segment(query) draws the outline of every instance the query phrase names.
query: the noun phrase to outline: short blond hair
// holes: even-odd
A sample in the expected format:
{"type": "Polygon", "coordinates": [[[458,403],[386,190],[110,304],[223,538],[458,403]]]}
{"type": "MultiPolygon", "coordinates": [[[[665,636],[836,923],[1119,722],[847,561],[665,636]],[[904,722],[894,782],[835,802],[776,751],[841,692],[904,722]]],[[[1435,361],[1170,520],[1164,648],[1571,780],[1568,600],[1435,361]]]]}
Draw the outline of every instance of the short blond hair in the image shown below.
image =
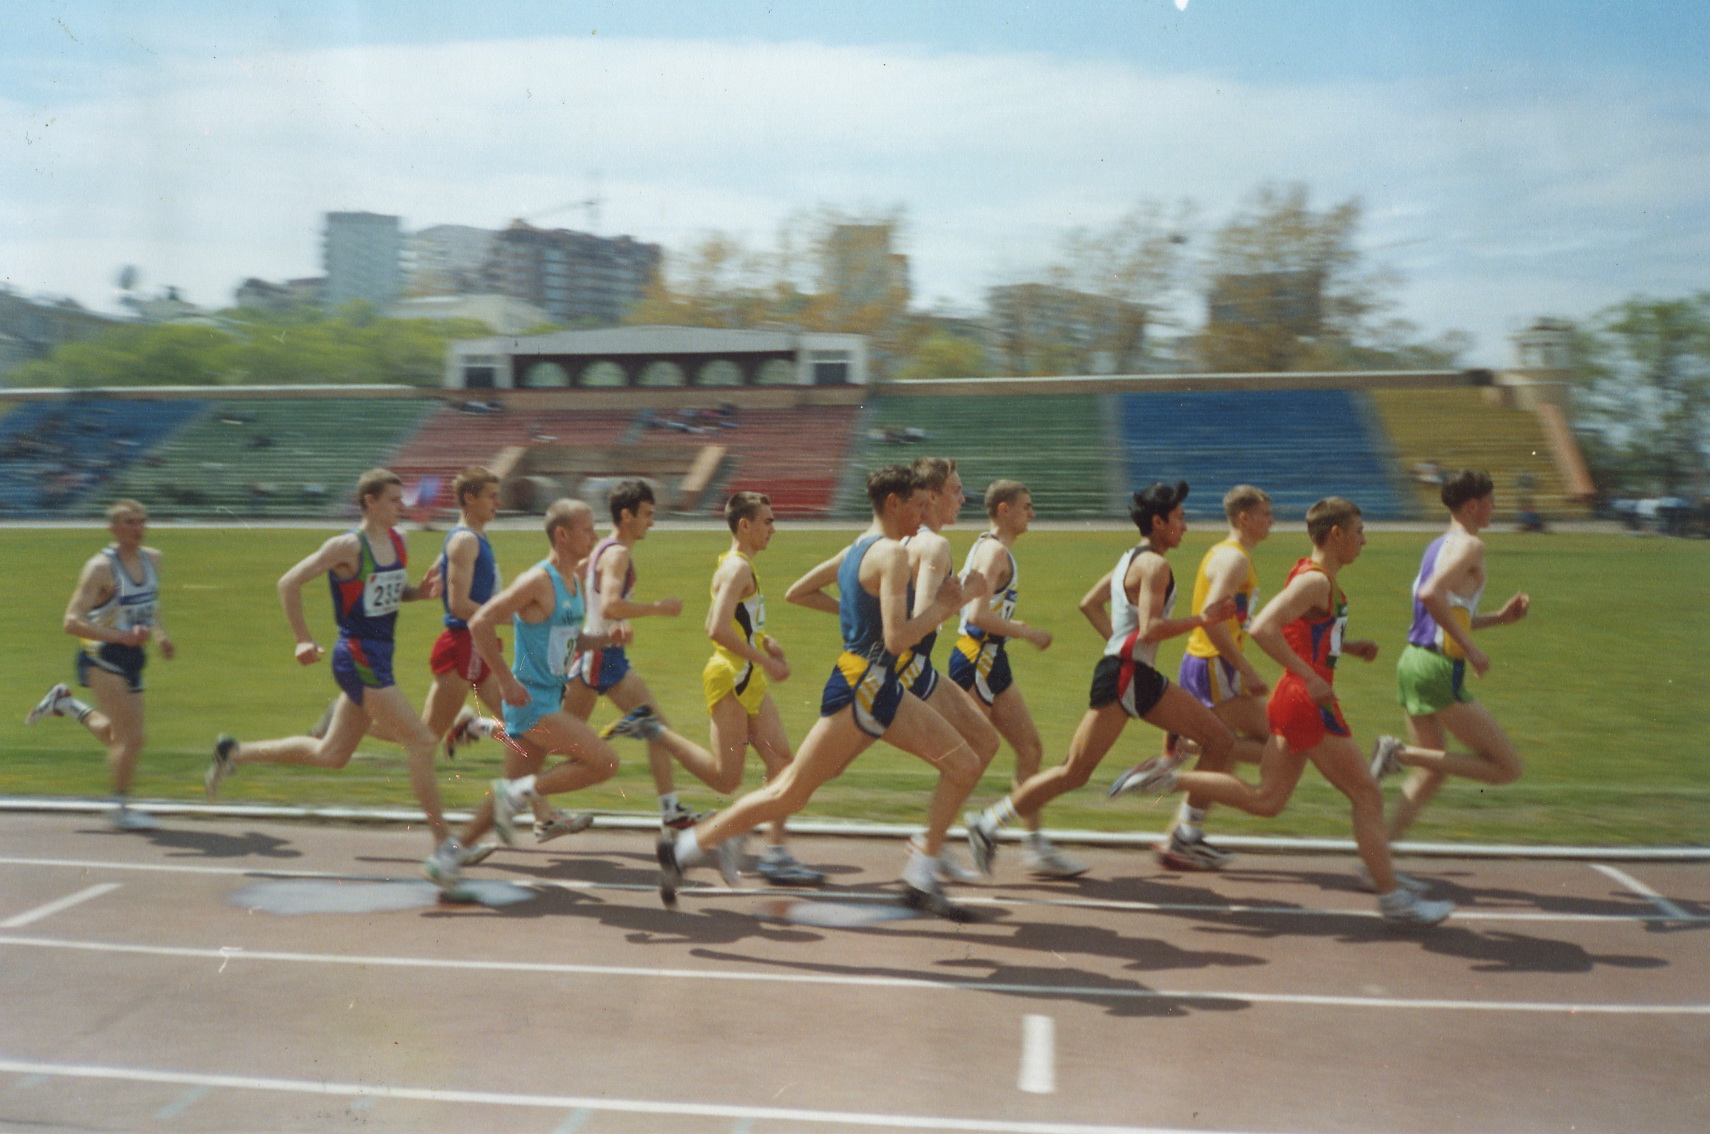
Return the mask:
{"type": "Polygon", "coordinates": [[[122,498],[113,502],[106,510],[105,516],[109,525],[116,523],[125,518],[133,516],[146,520],[149,516],[146,507],[137,500],[129,498],[122,498]]]}
{"type": "Polygon", "coordinates": [[[942,490],[951,474],[956,471],[956,461],[948,458],[923,456],[915,459],[911,465],[925,490],[936,492],[942,490]]]}
{"type": "Polygon", "coordinates": [[[365,509],[367,500],[380,496],[389,485],[403,486],[402,478],[390,470],[383,468],[375,468],[367,471],[359,478],[356,488],[356,501],[360,507],[365,509]]]}
{"type": "Polygon", "coordinates": [[[544,518],[544,527],[550,544],[554,542],[557,528],[568,526],[577,515],[585,513],[592,517],[592,511],[589,505],[578,499],[565,497],[555,501],[547,508],[544,518]]]}
{"type": "Polygon", "coordinates": [[[1353,521],[1362,515],[1361,509],[1353,502],[1341,497],[1329,497],[1320,500],[1310,507],[1306,515],[1306,522],[1309,538],[1315,547],[1321,547],[1328,539],[1333,529],[1340,527],[1345,531],[1349,529],[1353,521]]]}
{"type": "Polygon", "coordinates": [[[453,494],[459,508],[464,506],[466,496],[480,494],[488,484],[498,485],[500,481],[499,477],[485,467],[470,465],[460,471],[452,483],[453,494]]]}
{"type": "Polygon", "coordinates": [[[1238,484],[1229,490],[1223,498],[1223,507],[1227,520],[1233,524],[1242,514],[1271,503],[1271,499],[1265,491],[1255,486],[1247,484],[1238,484]]]}

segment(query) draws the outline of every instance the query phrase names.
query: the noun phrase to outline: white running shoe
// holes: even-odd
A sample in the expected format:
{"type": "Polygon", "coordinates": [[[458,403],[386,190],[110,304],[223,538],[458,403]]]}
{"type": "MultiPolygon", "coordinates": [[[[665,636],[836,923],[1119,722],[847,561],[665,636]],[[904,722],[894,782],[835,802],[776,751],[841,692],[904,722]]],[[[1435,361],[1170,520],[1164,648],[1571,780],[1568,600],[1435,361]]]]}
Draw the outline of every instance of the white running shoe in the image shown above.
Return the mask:
{"type": "MultiPolygon", "coordinates": [[[[1431,888],[1430,883],[1416,876],[1399,871],[1393,871],[1396,885],[1401,888],[1417,895],[1427,894],[1431,888]]],[[[1376,893],[1369,869],[1362,863],[1356,868],[1356,874],[1365,890],[1376,893]]]]}
{"type": "Polygon", "coordinates": [[[593,824],[593,816],[589,814],[572,815],[560,809],[553,809],[550,819],[544,820],[536,819],[533,825],[533,832],[536,843],[543,843],[588,829],[593,824]]]}
{"type": "Polygon", "coordinates": [[[1370,770],[1374,779],[1380,782],[1386,777],[1401,771],[1403,767],[1399,758],[1402,751],[1406,746],[1405,742],[1393,736],[1379,736],[1375,742],[1370,762],[1370,770]]]}
{"type": "Polygon", "coordinates": [[[27,714],[24,722],[25,726],[33,725],[46,716],[64,716],[63,712],[56,706],[62,698],[70,697],[70,687],[64,683],[56,683],[27,714]]]}
{"type": "Polygon", "coordinates": [[[1389,893],[1378,896],[1378,908],[1384,919],[1397,923],[1422,926],[1434,926],[1448,918],[1456,906],[1450,901],[1424,899],[1406,888],[1399,888],[1389,893]]]}
{"type": "Polygon", "coordinates": [[[1131,793],[1160,794],[1174,789],[1178,782],[1180,771],[1178,764],[1169,757],[1159,756],[1150,759],[1123,772],[1113,783],[1107,794],[1111,797],[1131,793]]]}
{"type": "Polygon", "coordinates": [[[456,889],[461,880],[460,874],[466,850],[456,839],[448,838],[440,844],[423,863],[422,870],[424,875],[444,892],[450,892],[456,889]]]}
{"type": "Polygon", "coordinates": [[[498,843],[480,843],[472,845],[462,847],[460,866],[472,866],[484,861],[492,855],[498,848],[498,843]]]}
{"type": "Polygon", "coordinates": [[[1069,857],[1041,834],[1029,840],[1023,852],[1023,864],[1028,873],[1035,877],[1054,879],[1072,879],[1085,873],[1090,869],[1089,865],[1069,857]]]}
{"type": "Polygon", "coordinates": [[[996,834],[998,829],[996,824],[988,823],[985,813],[971,810],[964,814],[965,832],[975,869],[983,876],[990,877],[997,850],[996,834]]]}
{"type": "Polygon", "coordinates": [[[479,738],[469,732],[469,725],[477,719],[477,713],[473,708],[466,705],[458,713],[445,738],[444,745],[447,760],[455,759],[458,749],[474,742],[479,738]]]}
{"type": "Polygon", "coordinates": [[[1212,845],[1202,836],[1196,839],[1185,839],[1177,832],[1172,832],[1170,839],[1154,848],[1159,862],[1168,869],[1179,871],[1220,871],[1234,859],[1234,854],[1212,845]]]}
{"type": "Polygon", "coordinates": [[[758,861],[755,872],[768,883],[778,886],[818,886],[825,881],[826,875],[801,863],[785,847],[768,847],[758,861]]]}
{"type": "Polygon", "coordinates": [[[114,829],[123,832],[145,832],[157,829],[158,823],[151,814],[131,808],[126,804],[120,803],[111,814],[111,822],[114,829]]]}
{"type": "Polygon", "coordinates": [[[515,817],[521,809],[513,800],[509,788],[509,781],[502,776],[490,781],[490,789],[493,799],[493,829],[500,840],[507,846],[515,845],[515,817]]]}

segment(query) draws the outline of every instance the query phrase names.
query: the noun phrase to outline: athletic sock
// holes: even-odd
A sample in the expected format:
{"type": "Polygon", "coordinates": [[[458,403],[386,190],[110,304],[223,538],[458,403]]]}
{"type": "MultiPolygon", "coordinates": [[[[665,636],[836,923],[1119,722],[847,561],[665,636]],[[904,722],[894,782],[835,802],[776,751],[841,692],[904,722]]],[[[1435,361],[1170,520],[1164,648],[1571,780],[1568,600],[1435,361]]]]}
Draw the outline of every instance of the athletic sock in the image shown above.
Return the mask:
{"type": "Polygon", "coordinates": [[[983,814],[982,818],[988,821],[995,828],[1001,828],[1016,820],[1019,816],[1009,796],[1005,797],[987,809],[983,814]]]}
{"type": "Polygon", "coordinates": [[[919,890],[932,891],[938,889],[937,870],[937,860],[919,852],[909,854],[902,876],[904,882],[919,890]]]}
{"type": "Polygon", "coordinates": [[[56,701],[53,707],[53,711],[62,715],[72,716],[80,723],[84,722],[90,713],[94,711],[92,706],[80,701],[70,694],[66,694],[56,701]]]}
{"type": "Polygon", "coordinates": [[[680,868],[698,864],[705,861],[706,855],[700,846],[696,830],[692,826],[678,834],[674,844],[676,858],[680,868]]]}
{"type": "Polygon", "coordinates": [[[498,720],[477,716],[466,727],[467,734],[472,737],[490,739],[495,735],[495,731],[501,729],[502,725],[498,720]]]}
{"type": "Polygon", "coordinates": [[[1184,841],[1194,841],[1204,836],[1201,828],[1206,816],[1206,809],[1192,807],[1184,800],[1178,807],[1175,834],[1184,841]]]}
{"type": "Polygon", "coordinates": [[[516,779],[507,781],[507,788],[513,803],[526,804],[531,803],[537,798],[536,785],[536,776],[531,774],[516,779]]]}
{"type": "Polygon", "coordinates": [[[668,816],[680,810],[682,806],[679,801],[676,793],[673,791],[660,794],[658,798],[661,813],[668,816]]]}

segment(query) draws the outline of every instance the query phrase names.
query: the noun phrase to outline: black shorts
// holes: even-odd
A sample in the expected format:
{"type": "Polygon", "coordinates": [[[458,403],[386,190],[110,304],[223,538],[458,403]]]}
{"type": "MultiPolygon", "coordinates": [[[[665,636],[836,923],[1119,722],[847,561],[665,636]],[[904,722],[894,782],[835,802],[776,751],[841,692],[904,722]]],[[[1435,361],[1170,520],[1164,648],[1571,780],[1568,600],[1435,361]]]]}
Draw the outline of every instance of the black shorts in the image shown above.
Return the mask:
{"type": "Polygon", "coordinates": [[[1089,696],[1090,708],[1098,709],[1117,702],[1130,717],[1141,718],[1155,707],[1170,685],[1169,680],[1151,666],[1142,662],[1111,655],[1102,657],[1095,668],[1089,696]]]}
{"type": "Polygon", "coordinates": [[[143,647],[102,642],[93,653],[86,649],[78,649],[75,658],[77,679],[81,686],[89,686],[88,674],[91,669],[99,669],[125,679],[130,692],[139,693],[144,691],[143,672],[146,661],[146,653],[143,647]]]}

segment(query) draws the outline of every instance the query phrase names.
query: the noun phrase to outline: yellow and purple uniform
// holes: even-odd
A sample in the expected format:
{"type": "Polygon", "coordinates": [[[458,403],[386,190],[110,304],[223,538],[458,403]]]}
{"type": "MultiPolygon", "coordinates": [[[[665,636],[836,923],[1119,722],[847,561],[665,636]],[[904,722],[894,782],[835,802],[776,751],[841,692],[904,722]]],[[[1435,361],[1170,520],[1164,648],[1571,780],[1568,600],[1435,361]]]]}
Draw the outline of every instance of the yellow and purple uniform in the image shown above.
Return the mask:
{"type": "MultiPolygon", "coordinates": [[[[1235,663],[1222,657],[1204,626],[1192,630],[1178,673],[1180,686],[1208,707],[1212,708],[1247,693],[1235,663]]],[[[1258,577],[1249,552],[1238,540],[1230,538],[1215,545],[1202,557],[1197,571],[1192,602],[1195,613],[1206,605],[1211,585],[1208,570],[1211,561],[1223,549],[1234,548],[1245,562],[1245,578],[1232,596],[1236,604],[1236,613],[1226,622],[1237,649],[1244,649],[1247,638],[1245,627],[1258,605],[1258,577]]]]}

